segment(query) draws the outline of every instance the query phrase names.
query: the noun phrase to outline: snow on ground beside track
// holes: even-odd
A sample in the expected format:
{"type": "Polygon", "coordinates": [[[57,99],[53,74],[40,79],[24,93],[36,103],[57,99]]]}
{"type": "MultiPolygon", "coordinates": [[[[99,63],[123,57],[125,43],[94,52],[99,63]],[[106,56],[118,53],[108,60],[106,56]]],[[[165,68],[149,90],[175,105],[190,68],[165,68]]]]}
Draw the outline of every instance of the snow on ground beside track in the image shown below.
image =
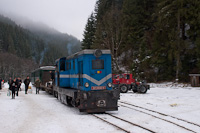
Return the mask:
{"type": "MultiPolygon", "coordinates": [[[[55,98],[43,91],[40,91],[40,94],[38,95],[35,94],[35,89],[36,88],[32,87],[33,90],[32,93],[24,94],[24,91],[19,92],[19,96],[14,99],[11,99],[11,96],[7,97],[7,84],[5,88],[0,91],[0,133],[44,133],[44,132],[49,133],[64,133],[68,132],[72,133],[89,132],[87,133],[100,132],[114,132],[117,130],[111,126],[101,122],[94,117],[87,114],[81,113],[75,108],[69,107],[61,103],[55,98]]],[[[22,90],[24,89],[22,86],[22,90]]]]}
{"type": "Polygon", "coordinates": [[[182,87],[186,85],[180,84],[176,86],[170,83],[162,83],[160,84],[150,84],[150,90],[148,90],[146,94],[142,94],[132,93],[132,91],[129,91],[129,92],[125,94],[121,94],[121,101],[126,101],[133,104],[150,109],[181,118],[200,124],[200,87],[182,87]]]}
{"type": "MultiPolygon", "coordinates": [[[[94,117],[89,114],[79,112],[78,109],[67,106],[58,101],[57,99],[41,90],[39,95],[35,95],[35,87],[31,86],[33,91],[25,96],[24,91],[24,85],[22,85],[22,91],[19,92],[19,96],[14,99],[11,99],[11,96],[7,96],[7,91],[8,85],[4,84],[3,90],[0,90],[0,133],[13,133],[11,132],[20,133],[41,133],[45,132],[52,133],[63,133],[65,132],[80,133],[84,132],[89,133],[100,133],[105,132],[107,133],[120,132],[120,131],[104,122],[94,117]]],[[[119,101],[124,101],[136,105],[160,112],[180,118],[199,124],[200,124],[200,87],[190,87],[189,85],[181,84],[176,85],[171,83],[153,84],[152,82],[150,90],[148,90],[146,94],[142,94],[134,93],[130,91],[124,94],[120,94],[121,97],[119,101]]],[[[174,125],[152,117],[148,115],[123,107],[119,107],[120,110],[111,112],[112,114],[138,124],[144,126],[157,132],[167,133],[176,132],[189,132],[174,125]]],[[[119,122],[115,122],[124,126],[132,132],[145,132],[143,130],[125,125],[119,122]]],[[[196,132],[200,132],[200,128],[191,127],[190,129],[194,129],[196,132]]],[[[107,118],[106,114],[97,114],[107,118]]]]}

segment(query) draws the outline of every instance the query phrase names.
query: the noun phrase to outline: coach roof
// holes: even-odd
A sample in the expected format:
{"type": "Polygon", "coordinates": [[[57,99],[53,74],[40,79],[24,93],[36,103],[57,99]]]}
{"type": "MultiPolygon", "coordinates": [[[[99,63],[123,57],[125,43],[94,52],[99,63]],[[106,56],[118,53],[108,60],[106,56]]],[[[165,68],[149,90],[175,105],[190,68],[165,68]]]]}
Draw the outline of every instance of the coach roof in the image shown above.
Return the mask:
{"type": "Polygon", "coordinates": [[[55,66],[43,66],[33,71],[34,72],[40,70],[47,70],[51,71],[55,70],[55,66]]]}

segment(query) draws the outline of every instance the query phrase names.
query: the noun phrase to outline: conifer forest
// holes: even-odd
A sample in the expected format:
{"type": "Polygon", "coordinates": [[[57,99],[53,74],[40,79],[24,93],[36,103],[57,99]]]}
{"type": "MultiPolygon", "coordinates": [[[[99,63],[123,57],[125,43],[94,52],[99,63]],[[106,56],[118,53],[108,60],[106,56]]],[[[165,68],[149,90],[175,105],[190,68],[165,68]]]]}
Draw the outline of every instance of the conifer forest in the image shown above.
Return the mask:
{"type": "Polygon", "coordinates": [[[82,49],[89,49],[99,48],[104,49],[110,49],[112,53],[113,69],[113,73],[130,72],[140,79],[145,79],[150,82],[173,81],[178,80],[182,82],[189,82],[189,73],[199,73],[200,67],[200,0],[98,0],[94,9],[89,18],[84,32],[84,38],[82,41],[82,49]]]}

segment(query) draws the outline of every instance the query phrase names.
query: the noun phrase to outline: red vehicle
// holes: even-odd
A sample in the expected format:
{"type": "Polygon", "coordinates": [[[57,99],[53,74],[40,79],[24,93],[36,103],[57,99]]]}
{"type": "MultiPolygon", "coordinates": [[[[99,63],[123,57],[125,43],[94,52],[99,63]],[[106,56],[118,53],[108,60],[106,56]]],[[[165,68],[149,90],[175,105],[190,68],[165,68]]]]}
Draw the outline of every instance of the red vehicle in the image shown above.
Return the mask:
{"type": "Polygon", "coordinates": [[[145,83],[147,82],[142,81],[144,82],[136,82],[136,81],[132,76],[132,74],[113,74],[112,76],[112,80],[114,87],[120,89],[120,92],[125,93],[129,90],[132,90],[133,92],[146,93],[149,88],[150,90],[150,86],[145,83]]]}

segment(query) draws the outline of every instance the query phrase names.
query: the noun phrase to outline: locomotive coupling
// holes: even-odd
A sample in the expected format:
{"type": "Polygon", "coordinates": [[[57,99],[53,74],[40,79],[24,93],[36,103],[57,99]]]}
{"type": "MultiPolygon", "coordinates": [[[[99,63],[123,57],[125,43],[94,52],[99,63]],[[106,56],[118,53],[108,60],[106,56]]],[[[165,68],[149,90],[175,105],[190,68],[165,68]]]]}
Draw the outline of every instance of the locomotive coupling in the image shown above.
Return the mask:
{"type": "Polygon", "coordinates": [[[99,107],[105,107],[106,105],[106,101],[104,100],[98,100],[96,105],[99,107]]]}

